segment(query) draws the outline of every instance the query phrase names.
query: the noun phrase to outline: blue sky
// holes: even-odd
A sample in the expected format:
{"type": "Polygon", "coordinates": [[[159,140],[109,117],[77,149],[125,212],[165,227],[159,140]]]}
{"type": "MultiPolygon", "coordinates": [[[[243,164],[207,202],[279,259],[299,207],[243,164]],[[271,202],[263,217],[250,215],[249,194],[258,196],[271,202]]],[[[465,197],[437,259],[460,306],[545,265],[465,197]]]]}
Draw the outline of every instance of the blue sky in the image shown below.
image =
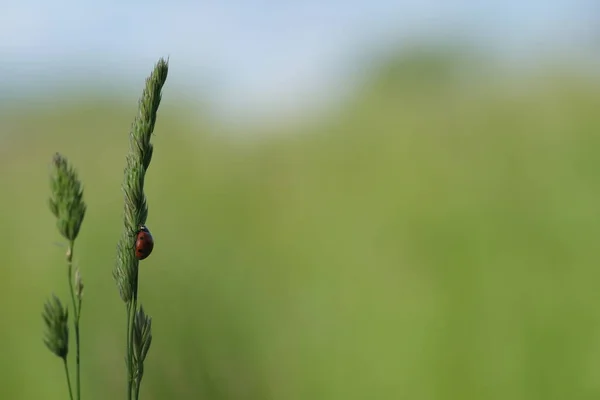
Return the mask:
{"type": "Polygon", "coordinates": [[[119,86],[137,88],[159,56],[170,56],[172,66],[168,84],[191,97],[209,98],[218,110],[271,110],[277,107],[289,108],[324,95],[330,87],[342,87],[349,60],[370,46],[401,45],[417,37],[432,37],[453,33],[475,38],[508,56],[529,53],[530,49],[554,51],[559,48],[569,49],[581,47],[584,38],[590,37],[594,19],[598,22],[599,10],[592,0],[503,1],[431,0],[414,1],[392,0],[353,1],[349,0],[258,1],[254,0],[206,1],[177,0],[153,1],[22,0],[18,2],[0,1],[0,87],[11,87],[8,96],[23,96],[41,88],[92,80],[99,76],[101,82],[115,76],[119,86]]]}

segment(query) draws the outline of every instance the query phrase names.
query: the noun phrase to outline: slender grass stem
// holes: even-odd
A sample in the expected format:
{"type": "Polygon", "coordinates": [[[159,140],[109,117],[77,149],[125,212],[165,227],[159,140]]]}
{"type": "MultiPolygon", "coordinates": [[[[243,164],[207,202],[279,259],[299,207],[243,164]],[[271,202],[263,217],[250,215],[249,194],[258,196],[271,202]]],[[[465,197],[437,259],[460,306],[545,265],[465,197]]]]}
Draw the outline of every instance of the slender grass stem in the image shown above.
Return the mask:
{"type": "Polygon", "coordinates": [[[133,342],[134,326],[134,322],[137,306],[137,294],[132,300],[127,303],[127,357],[128,379],[128,399],[131,400],[133,395],[134,389],[135,376],[134,365],[134,346],[133,342]]]}
{"type": "MultiPolygon", "coordinates": [[[[77,315],[75,319],[75,323],[76,345],[76,381],[77,399],[80,400],[81,398],[81,388],[80,377],[81,379],[80,369],[81,365],[80,360],[80,336],[79,321],[80,313],[81,309],[79,304],[77,315]]],[[[78,303],[81,304],[81,302],[78,303]]]]}
{"type": "Polygon", "coordinates": [[[140,379],[136,382],[135,389],[134,388],[135,392],[134,398],[135,400],[139,400],[139,396],[141,384],[141,379],[140,379]]]}
{"type": "Polygon", "coordinates": [[[68,386],[70,398],[70,400],[74,400],[72,390],[68,365],[66,358],[63,358],[65,372],[68,386]]]}
{"type": "Polygon", "coordinates": [[[132,398],[133,366],[132,358],[133,350],[131,341],[132,323],[132,303],[131,301],[127,303],[127,329],[126,346],[127,368],[128,372],[127,381],[127,399],[131,400],[132,398]]]}
{"type": "Polygon", "coordinates": [[[70,240],[67,252],[68,272],[68,279],[71,297],[74,310],[74,322],[76,341],[76,390],[77,400],[81,399],[80,370],[80,334],[79,325],[81,302],[81,298],[77,303],[75,297],[75,291],[73,285],[73,275],[72,271],[73,263],[72,264],[74,245],[74,240],[70,240]]]}
{"type": "MultiPolygon", "coordinates": [[[[133,297],[131,311],[131,318],[129,321],[130,325],[129,332],[129,349],[130,351],[129,356],[133,360],[135,350],[133,346],[133,337],[135,320],[135,316],[137,309],[137,291],[135,291],[133,297]]],[[[140,394],[140,386],[139,382],[140,380],[139,371],[135,371],[135,377],[132,364],[131,379],[131,383],[133,386],[134,396],[133,398],[137,399],[140,394]]],[[[136,361],[136,367],[139,367],[138,363],[136,361]]]]}
{"type": "Polygon", "coordinates": [[[133,338],[134,330],[134,321],[136,313],[137,307],[137,297],[136,294],[130,303],[130,307],[128,315],[129,334],[128,338],[129,342],[128,355],[130,363],[130,368],[129,391],[131,397],[132,395],[132,389],[134,386],[135,379],[134,372],[134,364],[133,360],[134,356],[134,342],[133,338]]]}

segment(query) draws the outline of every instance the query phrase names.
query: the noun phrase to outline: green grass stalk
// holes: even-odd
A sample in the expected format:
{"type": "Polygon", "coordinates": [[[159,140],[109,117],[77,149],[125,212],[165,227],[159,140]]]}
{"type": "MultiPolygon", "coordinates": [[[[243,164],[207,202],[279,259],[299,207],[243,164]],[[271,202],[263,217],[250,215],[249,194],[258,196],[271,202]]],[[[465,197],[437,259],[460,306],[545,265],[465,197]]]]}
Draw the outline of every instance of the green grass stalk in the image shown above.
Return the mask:
{"type": "Polygon", "coordinates": [[[80,355],[80,327],[79,327],[81,307],[81,296],[77,296],[79,301],[76,301],[76,295],[72,277],[73,277],[73,262],[74,240],[71,240],[67,251],[68,274],[68,278],[70,293],[74,311],[74,323],[76,343],[76,395],[77,400],[81,400],[81,387],[80,372],[81,368],[80,355]]]}
{"type": "Polygon", "coordinates": [[[144,314],[142,308],[138,309],[138,291],[139,261],[135,255],[135,240],[141,226],[146,224],[148,208],[144,191],[144,183],[146,172],[152,159],[153,147],[150,140],[153,133],[161,98],[161,91],[168,74],[168,61],[161,58],[148,78],[139,103],[138,114],[133,122],[129,137],[130,147],[127,155],[123,186],[124,198],[124,229],[117,246],[117,260],[113,273],[120,295],[126,306],[126,336],[127,398],[131,400],[133,395],[138,399],[143,371],[143,363],[151,342],[151,319],[144,314]]]}
{"type": "Polygon", "coordinates": [[[68,363],[66,359],[63,359],[64,368],[69,392],[70,400],[74,400],[73,395],[69,372],[68,363]]]}
{"type": "MultiPolygon", "coordinates": [[[[83,200],[83,189],[75,170],[64,157],[57,153],[53,159],[53,167],[51,177],[51,194],[49,202],[51,211],[57,219],[57,227],[61,235],[68,240],[68,246],[66,254],[68,283],[73,309],[73,313],[76,342],[76,399],[81,400],[81,390],[80,333],[80,313],[82,301],[83,285],[78,269],[73,277],[73,252],[75,240],[79,233],[86,211],[86,205],[83,200]]],[[[58,298],[54,296],[52,301],[47,301],[44,308],[43,318],[47,329],[44,340],[47,347],[56,355],[63,359],[70,398],[73,399],[73,394],[69,371],[67,358],[69,347],[68,309],[64,307],[58,298]]]]}

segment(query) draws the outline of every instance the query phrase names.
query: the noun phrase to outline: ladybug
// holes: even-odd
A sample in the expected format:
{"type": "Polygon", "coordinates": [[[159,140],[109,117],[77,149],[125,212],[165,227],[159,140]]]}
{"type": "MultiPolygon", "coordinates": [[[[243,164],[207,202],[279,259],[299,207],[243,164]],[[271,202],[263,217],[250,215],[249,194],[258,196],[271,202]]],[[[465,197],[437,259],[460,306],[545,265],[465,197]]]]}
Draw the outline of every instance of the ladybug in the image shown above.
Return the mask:
{"type": "Polygon", "coordinates": [[[137,234],[135,245],[135,255],[138,260],[142,260],[148,257],[151,253],[153,249],[154,245],[154,241],[152,236],[150,232],[146,226],[141,225],[137,234]]]}

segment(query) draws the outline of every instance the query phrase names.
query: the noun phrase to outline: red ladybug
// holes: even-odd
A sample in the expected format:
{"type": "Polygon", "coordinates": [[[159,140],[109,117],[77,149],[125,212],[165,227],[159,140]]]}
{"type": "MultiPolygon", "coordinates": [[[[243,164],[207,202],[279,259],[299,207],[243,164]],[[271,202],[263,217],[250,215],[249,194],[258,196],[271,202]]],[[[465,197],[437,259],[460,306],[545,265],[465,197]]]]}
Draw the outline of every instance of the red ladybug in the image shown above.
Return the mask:
{"type": "Polygon", "coordinates": [[[135,245],[135,255],[138,260],[142,260],[148,257],[152,251],[154,246],[154,241],[152,236],[150,232],[146,226],[142,225],[139,229],[136,240],[135,245]]]}

